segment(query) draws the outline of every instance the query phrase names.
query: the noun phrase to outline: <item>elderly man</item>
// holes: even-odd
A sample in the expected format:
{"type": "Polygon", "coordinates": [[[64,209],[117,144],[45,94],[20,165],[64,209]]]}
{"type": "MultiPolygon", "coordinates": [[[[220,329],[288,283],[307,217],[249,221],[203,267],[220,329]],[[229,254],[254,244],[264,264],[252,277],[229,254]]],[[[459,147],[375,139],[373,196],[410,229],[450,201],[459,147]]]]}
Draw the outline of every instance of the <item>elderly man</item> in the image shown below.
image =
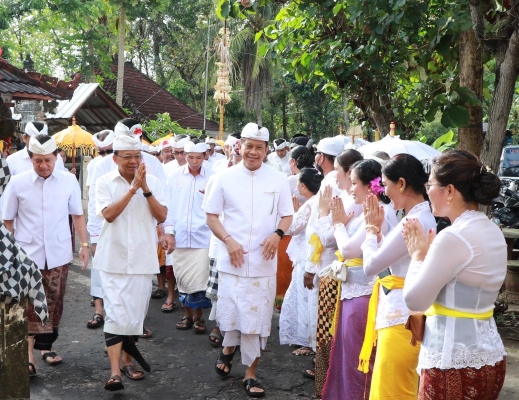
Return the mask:
{"type": "Polygon", "coordinates": [[[36,264],[41,271],[48,304],[49,319],[43,326],[35,313],[32,304],[28,309],[29,331],[29,351],[30,373],[35,374],[33,349],[41,350],[42,360],[51,365],[56,365],[62,362],[62,358],[52,351],[53,345],[58,336],[58,329],[63,310],[63,302],[68,272],[68,264],[73,261],[72,240],[68,219],[70,214],[75,227],[81,241],[79,256],[83,269],[88,265],[89,257],[86,228],[79,185],[73,174],[55,169],[58,157],[55,140],[46,135],[41,134],[31,137],[28,143],[28,156],[33,166],[31,170],[13,176],[3,194],[3,214],[5,227],[13,232],[13,223],[16,218],[15,238],[20,246],[36,264]]]}
{"type": "Polygon", "coordinates": [[[207,222],[213,233],[220,241],[217,266],[219,274],[217,320],[224,335],[223,349],[215,365],[216,372],[223,377],[230,373],[235,352],[240,345],[242,363],[247,366],[243,385],[247,395],[258,397],[265,393],[256,380],[256,369],[262,349],[264,349],[270,332],[276,286],[277,249],[282,236],[292,221],[293,209],[287,176],[267,166],[263,162],[268,144],[268,130],[250,122],[244,128],[241,135],[241,148],[242,162],[215,175],[206,200],[204,210],[207,214],[207,222]],[[222,214],[222,221],[218,220],[222,214]]]}
{"type": "Polygon", "coordinates": [[[155,252],[145,250],[155,248],[156,238],[156,222],[162,223],[167,216],[166,197],[161,183],[156,177],[147,174],[139,140],[133,137],[122,135],[116,137],[113,144],[114,152],[113,159],[118,168],[98,178],[96,189],[96,213],[105,220],[101,232],[96,253],[93,262],[94,268],[100,271],[106,317],[104,328],[106,344],[111,368],[111,375],[104,388],[111,391],[123,389],[120,372],[125,373],[132,381],[144,378],[144,373],[136,369],[132,363],[132,355],[147,372],[151,369],[135,347],[135,337],[143,333],[143,324],[148,308],[152,287],[152,276],[160,270],[155,252]]]}
{"type": "MultiPolygon", "coordinates": [[[[22,136],[25,147],[15,153],[8,156],[6,160],[8,164],[10,172],[12,176],[33,169],[33,164],[30,159],[27,149],[30,138],[39,135],[48,135],[48,126],[42,122],[34,121],[26,124],[25,131],[22,136]]],[[[58,157],[55,166],[58,170],[68,172],[64,165],[62,157],[58,157]]]]}
{"type": "Polygon", "coordinates": [[[163,167],[174,160],[173,147],[174,142],[173,139],[166,139],[161,142],[159,146],[159,152],[161,155],[163,166],[163,167]]]}
{"type": "Polygon", "coordinates": [[[273,143],[275,150],[275,152],[268,155],[268,159],[272,162],[280,165],[283,172],[288,176],[292,175],[290,170],[289,163],[290,158],[289,149],[290,143],[283,139],[274,139],[273,143]]]}
{"type": "MultiPolygon", "coordinates": [[[[179,168],[169,175],[167,184],[169,196],[168,207],[168,218],[164,226],[165,234],[172,233],[176,240],[176,249],[172,254],[174,271],[180,299],[184,307],[184,317],[175,327],[180,330],[193,329],[195,333],[204,333],[206,329],[205,322],[202,317],[203,309],[211,306],[210,300],[205,297],[205,292],[209,275],[208,261],[208,252],[211,233],[206,221],[206,216],[202,208],[206,185],[213,172],[203,164],[207,144],[187,142],[185,148],[187,164],[179,168]]],[[[168,297],[172,302],[172,293],[168,297]]]]}

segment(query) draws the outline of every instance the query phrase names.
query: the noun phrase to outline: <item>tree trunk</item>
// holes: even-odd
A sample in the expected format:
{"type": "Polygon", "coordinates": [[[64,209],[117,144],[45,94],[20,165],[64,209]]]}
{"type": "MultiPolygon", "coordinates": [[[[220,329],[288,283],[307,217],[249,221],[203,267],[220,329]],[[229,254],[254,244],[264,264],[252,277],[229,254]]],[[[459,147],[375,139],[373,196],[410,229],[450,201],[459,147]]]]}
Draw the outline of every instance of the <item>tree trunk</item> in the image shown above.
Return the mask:
{"type": "Polygon", "coordinates": [[[288,136],[287,127],[288,123],[287,108],[287,96],[283,96],[282,103],[281,101],[282,111],[282,122],[283,138],[288,141],[289,140],[288,136]]]}
{"type": "MultiPolygon", "coordinates": [[[[482,99],[483,83],[483,72],[482,47],[476,37],[474,30],[471,28],[460,33],[459,44],[460,80],[460,86],[470,88],[480,100],[482,99]]],[[[469,122],[467,126],[460,128],[458,132],[459,138],[459,149],[470,151],[478,156],[480,155],[483,140],[482,121],[482,105],[467,107],[469,114],[469,122]]]]}
{"type": "Polygon", "coordinates": [[[124,6],[121,6],[119,20],[119,33],[118,56],[118,71],[117,76],[116,99],[116,103],[122,107],[123,103],[123,92],[124,72],[124,68],[125,58],[124,54],[125,32],[125,22],[126,18],[124,6]]]}
{"type": "Polygon", "coordinates": [[[262,119],[262,111],[261,102],[257,103],[255,108],[257,123],[259,126],[263,126],[262,119]]]}
{"type": "Polygon", "coordinates": [[[508,46],[503,61],[499,67],[496,78],[497,82],[495,88],[492,103],[489,112],[489,122],[488,131],[483,141],[483,145],[481,155],[482,162],[486,165],[490,166],[492,170],[497,172],[502,149],[503,142],[511,108],[516,80],[518,75],[519,59],[519,42],[518,31],[515,29],[508,42],[508,46]]]}

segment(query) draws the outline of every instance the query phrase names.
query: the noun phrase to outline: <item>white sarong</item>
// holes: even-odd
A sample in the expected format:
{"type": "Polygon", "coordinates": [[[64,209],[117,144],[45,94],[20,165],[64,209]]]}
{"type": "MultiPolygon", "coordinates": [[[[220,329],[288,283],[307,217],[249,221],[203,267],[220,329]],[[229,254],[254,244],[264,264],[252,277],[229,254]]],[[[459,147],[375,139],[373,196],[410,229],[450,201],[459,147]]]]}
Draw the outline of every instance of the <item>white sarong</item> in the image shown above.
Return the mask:
{"type": "Polygon", "coordinates": [[[203,291],[205,293],[209,276],[209,262],[208,253],[209,249],[177,248],[172,252],[173,260],[173,268],[179,293],[191,294],[203,291]]]}
{"type": "Polygon", "coordinates": [[[145,317],[147,313],[152,289],[152,282],[153,274],[115,274],[99,271],[102,285],[104,306],[106,315],[104,327],[104,332],[116,335],[141,335],[143,331],[143,325],[145,317]]]}
{"type": "Polygon", "coordinates": [[[262,277],[241,277],[219,271],[217,319],[220,329],[224,334],[223,346],[231,346],[240,345],[242,364],[250,366],[255,359],[260,356],[260,349],[264,349],[270,332],[276,291],[276,276],[262,277]]]}
{"type": "Polygon", "coordinates": [[[92,267],[91,272],[91,284],[90,295],[94,297],[101,298],[102,300],[103,296],[102,285],[100,275],[100,271],[92,267]]]}

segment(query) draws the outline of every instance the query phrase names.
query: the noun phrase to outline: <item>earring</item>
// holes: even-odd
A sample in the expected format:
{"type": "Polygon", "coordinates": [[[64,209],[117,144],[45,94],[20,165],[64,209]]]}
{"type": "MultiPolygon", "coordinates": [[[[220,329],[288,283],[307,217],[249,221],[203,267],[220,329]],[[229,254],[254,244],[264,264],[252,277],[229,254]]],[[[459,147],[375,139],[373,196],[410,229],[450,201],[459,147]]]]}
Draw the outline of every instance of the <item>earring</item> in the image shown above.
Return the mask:
{"type": "Polygon", "coordinates": [[[449,198],[447,200],[447,205],[450,205],[450,201],[453,199],[449,198]]]}
{"type": "Polygon", "coordinates": [[[400,189],[400,193],[403,193],[404,189],[402,186],[400,189]]]}

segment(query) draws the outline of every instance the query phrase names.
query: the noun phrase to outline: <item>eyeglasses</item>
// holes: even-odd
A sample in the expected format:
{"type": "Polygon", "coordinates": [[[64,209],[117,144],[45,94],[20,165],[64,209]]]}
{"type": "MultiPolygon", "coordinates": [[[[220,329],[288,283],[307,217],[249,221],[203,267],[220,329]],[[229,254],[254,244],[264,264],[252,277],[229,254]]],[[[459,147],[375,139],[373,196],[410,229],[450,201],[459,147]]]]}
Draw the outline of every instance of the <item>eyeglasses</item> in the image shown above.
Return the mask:
{"type": "Polygon", "coordinates": [[[122,156],[116,155],[118,157],[124,160],[125,161],[129,161],[133,159],[138,161],[138,160],[142,159],[142,155],[140,154],[136,154],[138,155],[126,155],[122,156]]]}
{"type": "Polygon", "coordinates": [[[183,151],[179,151],[181,152],[174,151],[173,154],[179,156],[183,155],[186,153],[183,151]]]}
{"type": "Polygon", "coordinates": [[[109,149],[107,150],[100,150],[98,151],[99,155],[103,156],[106,155],[111,154],[113,153],[113,149],[109,149]]]}
{"type": "Polygon", "coordinates": [[[441,187],[442,185],[438,183],[430,183],[428,182],[424,184],[426,191],[428,192],[432,186],[439,186],[441,187]]]}

